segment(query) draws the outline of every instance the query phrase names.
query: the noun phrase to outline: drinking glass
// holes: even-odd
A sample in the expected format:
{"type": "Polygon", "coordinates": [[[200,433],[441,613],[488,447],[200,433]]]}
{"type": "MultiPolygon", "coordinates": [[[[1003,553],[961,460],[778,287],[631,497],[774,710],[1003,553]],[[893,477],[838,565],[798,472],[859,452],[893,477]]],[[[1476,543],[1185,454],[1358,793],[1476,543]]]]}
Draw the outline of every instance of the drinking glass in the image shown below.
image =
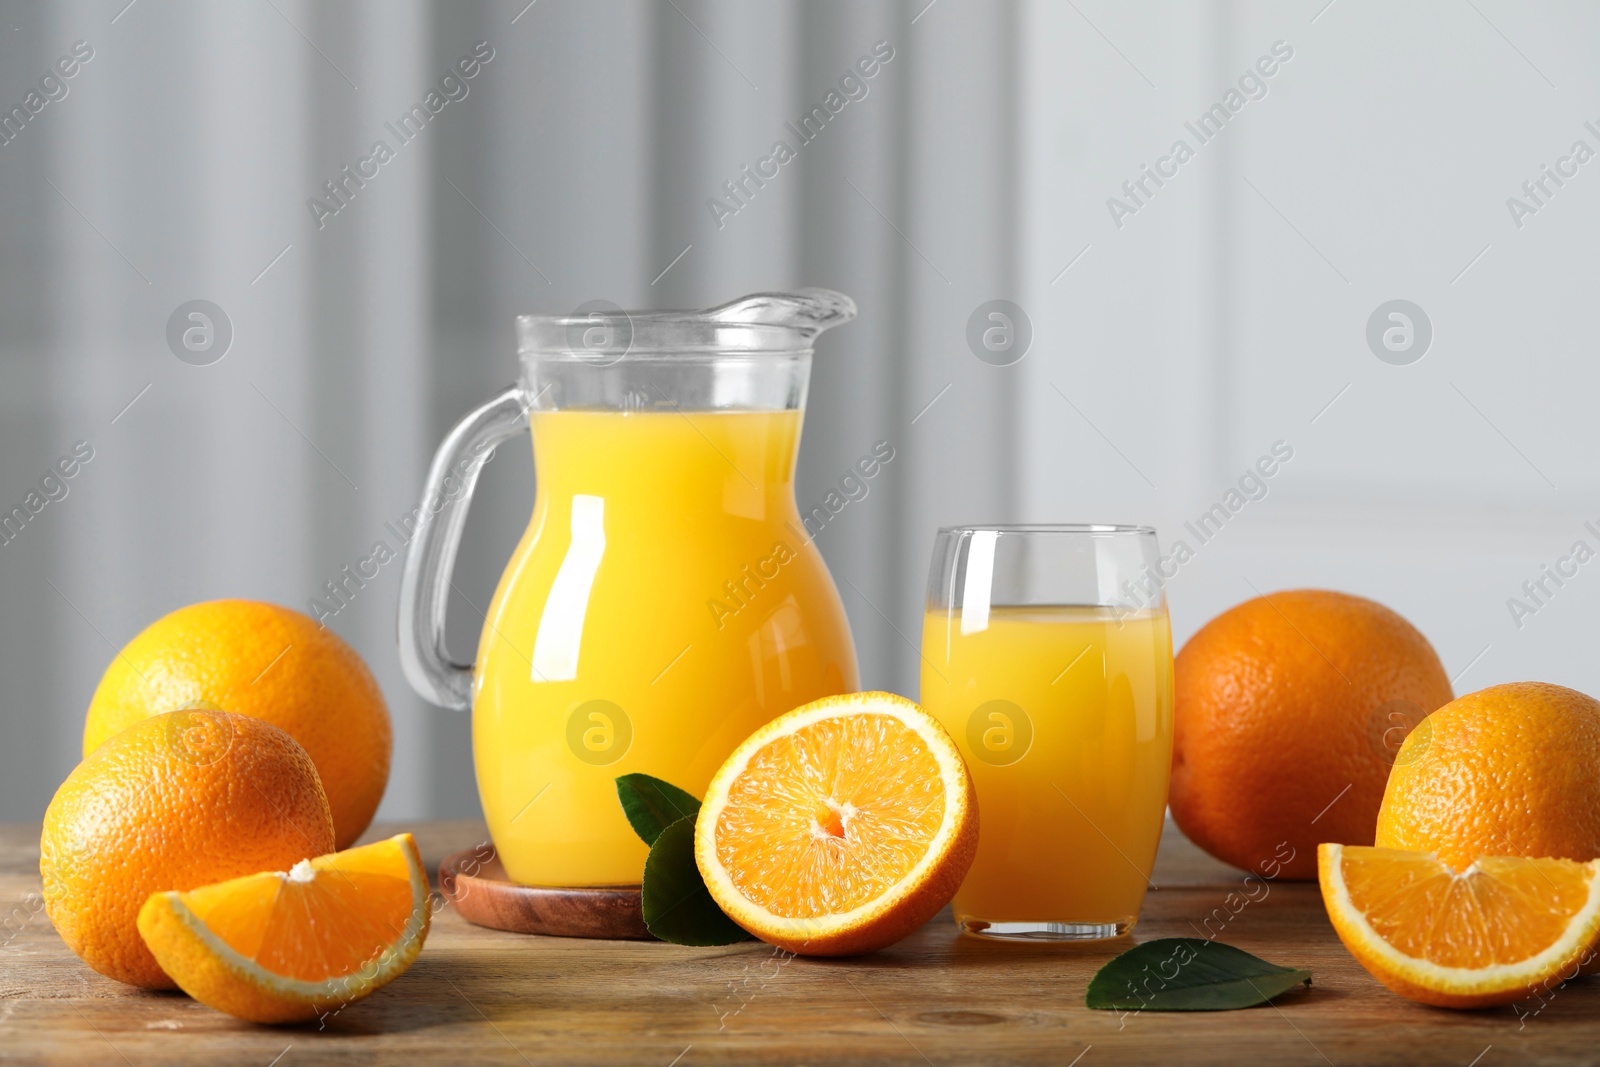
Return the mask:
{"type": "Polygon", "coordinates": [[[1171,639],[1155,531],[1149,527],[1102,525],[995,525],[940,529],[930,571],[922,644],[921,702],[947,729],[965,755],[978,795],[980,838],[976,860],[952,904],[956,923],[967,934],[1006,940],[1095,940],[1126,935],[1136,923],[1160,839],[1168,792],[1173,732],[1171,639]]]}

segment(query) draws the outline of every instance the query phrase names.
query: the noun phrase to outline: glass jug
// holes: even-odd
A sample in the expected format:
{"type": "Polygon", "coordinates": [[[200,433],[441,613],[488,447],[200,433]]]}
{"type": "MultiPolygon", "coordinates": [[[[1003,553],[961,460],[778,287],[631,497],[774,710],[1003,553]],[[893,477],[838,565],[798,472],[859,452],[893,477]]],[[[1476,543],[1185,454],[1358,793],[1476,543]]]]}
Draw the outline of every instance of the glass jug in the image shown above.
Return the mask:
{"type": "Polygon", "coordinates": [[[731,750],[762,723],[815,698],[858,689],[857,666],[846,616],[829,572],[799,519],[793,484],[814,337],[855,316],[855,305],[843,294],[816,289],[790,294],[756,294],[707,311],[518,317],[521,380],[466,417],[443,441],[426,480],[420,526],[404,566],[399,615],[400,662],[411,685],[434,705],[472,710],[474,754],[481,803],[499,856],[511,878],[527,884],[574,887],[639,883],[647,851],[622,813],[613,779],[635,771],[657,776],[700,796],[731,750]],[[468,503],[483,460],[498,443],[530,427],[537,480],[532,518],[486,614],[474,667],[453,663],[443,643],[447,591],[468,503]]]}

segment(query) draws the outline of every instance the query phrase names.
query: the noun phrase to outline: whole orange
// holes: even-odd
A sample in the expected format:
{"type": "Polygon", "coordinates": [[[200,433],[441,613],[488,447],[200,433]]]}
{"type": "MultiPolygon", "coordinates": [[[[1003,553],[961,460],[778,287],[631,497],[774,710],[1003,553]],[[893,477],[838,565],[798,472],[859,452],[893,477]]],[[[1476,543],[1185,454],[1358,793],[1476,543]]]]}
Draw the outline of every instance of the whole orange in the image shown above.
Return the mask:
{"type": "Polygon", "coordinates": [[[333,815],[338,849],[350,846],[369,825],[387,784],[392,746],[391,722],[380,688],[360,656],[336,634],[298,611],[260,602],[234,599],[199,603],[170,613],[137,635],[109,665],[89,706],[84,735],[85,756],[112,735],[149,715],[195,706],[213,707],[267,721],[287,731],[309,753],[321,777],[333,815]]]}
{"type": "Polygon", "coordinates": [[[1269,877],[1316,878],[1318,842],[1369,846],[1390,767],[1408,730],[1453,696],[1449,680],[1430,642],[1401,616],[1372,600],[1323,589],[1273,593],[1241,603],[1211,620],[1188,641],[1175,659],[1175,733],[1170,805],[1176,823],[1191,840],[1219,859],[1269,877]]]}
{"type": "Polygon", "coordinates": [[[47,810],[41,838],[40,869],[47,914],[69,947],[95,970],[120,981],[151,988],[174,988],[139,935],[136,916],[152,893],[193,888],[264,870],[286,870],[298,861],[333,851],[333,824],[324,792],[309,756],[286,732],[254,718],[209,710],[187,710],[145,718],[114,737],[83,760],[59,788],[47,810]]]}
{"type": "Polygon", "coordinates": [[[1434,852],[1459,873],[1481,855],[1565,858],[1582,862],[1600,857],[1600,702],[1582,693],[1553,684],[1526,682],[1493,686],[1458,698],[1433,713],[1408,737],[1390,774],[1377,819],[1376,844],[1382,847],[1434,852]]]}

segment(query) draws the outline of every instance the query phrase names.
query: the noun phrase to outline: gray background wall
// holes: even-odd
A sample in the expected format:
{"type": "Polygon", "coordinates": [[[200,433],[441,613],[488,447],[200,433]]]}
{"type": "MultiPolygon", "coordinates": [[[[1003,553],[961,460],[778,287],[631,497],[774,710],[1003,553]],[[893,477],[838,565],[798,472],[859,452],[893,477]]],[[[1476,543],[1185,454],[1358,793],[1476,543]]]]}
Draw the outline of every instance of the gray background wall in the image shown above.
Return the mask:
{"type": "MultiPolygon", "coordinates": [[[[517,311],[564,312],[597,297],[629,307],[703,306],[758,289],[824,284],[855,296],[862,318],[823,340],[814,371],[798,494],[806,505],[877,439],[895,445],[896,461],[820,538],[850,611],[867,683],[915,694],[920,597],[935,526],[985,520],[1153,521],[1169,545],[1277,440],[1291,443],[1295,458],[1181,569],[1170,590],[1177,639],[1256,589],[1322,584],[1378,597],[1430,634],[1460,690],[1533,677],[1600,692],[1592,645],[1600,584],[1587,565],[1519,628],[1505,602],[1600,520],[1592,411],[1597,376],[1591,321],[1600,161],[1586,165],[1519,229],[1505,201],[1600,123],[1600,9],[1505,2],[1247,4],[707,2],[221,3],[100,1],[0,6],[0,103],[9,109],[80,39],[95,56],[0,154],[0,501],[9,509],[75,440],[90,441],[96,457],[0,557],[0,819],[36,818],[77,756],[83,710],[113,649],[178,605],[231,594],[301,606],[414,503],[430,451],[455,419],[514,375],[510,322],[517,311]],[[881,39],[896,57],[797,160],[719,228],[704,204],[881,39]],[[483,39],[495,58],[321,230],[304,203],[446,72],[483,39]],[[1278,40],[1294,50],[1255,99],[1119,227],[1105,202],[1156,160],[1278,40]],[[1020,303],[1033,323],[1032,349],[1012,367],[981,363],[964,341],[968,315],[993,297],[1020,303]],[[164,338],[168,315],[193,297],[220,304],[236,334],[225,358],[201,368],[175,359],[164,338]],[[1419,362],[1381,363],[1364,337],[1374,308],[1400,297],[1424,308],[1435,337],[1419,362]]],[[[397,763],[383,814],[401,818],[475,811],[466,717],[423,707],[400,680],[392,642],[399,567],[392,565],[331,623],[373,664],[397,718],[397,763]]],[[[460,658],[531,505],[531,461],[512,448],[486,470],[459,566],[451,638],[460,658]]]]}

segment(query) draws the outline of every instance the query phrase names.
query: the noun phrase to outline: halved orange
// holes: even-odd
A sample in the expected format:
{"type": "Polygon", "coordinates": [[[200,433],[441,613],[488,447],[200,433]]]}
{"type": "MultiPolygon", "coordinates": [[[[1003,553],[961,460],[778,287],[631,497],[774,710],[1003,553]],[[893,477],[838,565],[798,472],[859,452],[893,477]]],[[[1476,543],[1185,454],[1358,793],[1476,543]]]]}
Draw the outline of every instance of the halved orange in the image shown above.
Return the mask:
{"type": "Polygon", "coordinates": [[[288,871],[251,875],[183,892],[153,893],[140,910],[137,929],[163,969],[189,996],[211,1007],[256,1022],[278,1023],[311,1019],[365,997],[405,971],[419,954],[430,927],[429,887],[421,859],[410,833],[368,845],[299,862],[288,871]]]}
{"type": "Polygon", "coordinates": [[[952,898],[975,857],[978,835],[977,796],[960,753],[940,724],[910,700],[885,692],[868,692],[825,698],[791,711],[760,728],[737,748],[713,778],[696,822],[695,858],[712,897],[735,922],[762,940],[799,954],[829,956],[869,953],[897,941],[930,919],[952,898]]]}
{"type": "Polygon", "coordinates": [[[1320,886],[1329,917],[1344,944],[1370,973],[1389,988],[1416,1001],[1441,1007],[1474,1008],[1510,1003],[1556,985],[1573,974],[1600,934],[1600,859],[1582,863],[1564,859],[1482,856],[1459,874],[1431,853],[1324,843],[1318,849],[1320,886]]]}

